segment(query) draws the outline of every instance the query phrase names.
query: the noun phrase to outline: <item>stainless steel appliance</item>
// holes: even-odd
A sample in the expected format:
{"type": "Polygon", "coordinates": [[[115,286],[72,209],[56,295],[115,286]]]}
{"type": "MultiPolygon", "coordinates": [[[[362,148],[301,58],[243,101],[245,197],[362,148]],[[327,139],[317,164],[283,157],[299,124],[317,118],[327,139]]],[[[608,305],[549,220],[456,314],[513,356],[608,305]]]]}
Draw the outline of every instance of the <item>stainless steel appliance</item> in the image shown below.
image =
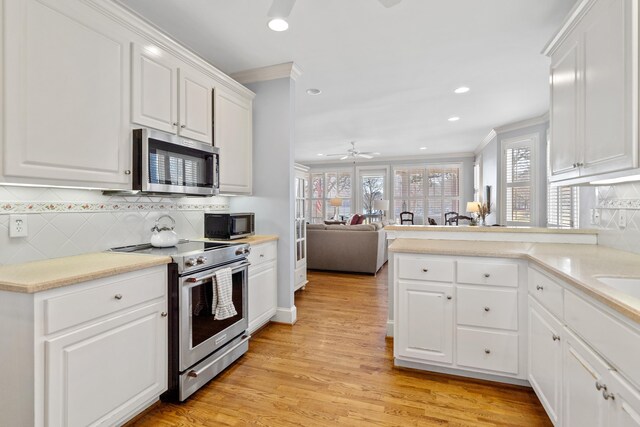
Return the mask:
{"type": "Polygon", "coordinates": [[[149,194],[164,194],[199,196],[211,196],[219,194],[219,149],[208,144],[183,138],[178,136],[150,129],[134,129],[133,134],[133,164],[132,189],[138,191],[149,194]]]}
{"type": "Polygon", "coordinates": [[[227,367],[248,350],[248,342],[251,337],[247,334],[248,320],[248,256],[250,249],[248,244],[181,241],[177,246],[169,248],[156,248],[149,245],[141,245],[115,248],[111,251],[168,255],[174,260],[169,266],[169,387],[163,398],[171,400],[184,400],[227,367]],[[228,267],[232,269],[232,298],[237,314],[229,319],[215,320],[212,311],[212,303],[213,279],[217,270],[228,267]]]}
{"type": "Polygon", "coordinates": [[[226,240],[237,239],[247,237],[255,234],[255,213],[228,213],[224,214],[218,213],[205,213],[205,238],[226,240]]]}

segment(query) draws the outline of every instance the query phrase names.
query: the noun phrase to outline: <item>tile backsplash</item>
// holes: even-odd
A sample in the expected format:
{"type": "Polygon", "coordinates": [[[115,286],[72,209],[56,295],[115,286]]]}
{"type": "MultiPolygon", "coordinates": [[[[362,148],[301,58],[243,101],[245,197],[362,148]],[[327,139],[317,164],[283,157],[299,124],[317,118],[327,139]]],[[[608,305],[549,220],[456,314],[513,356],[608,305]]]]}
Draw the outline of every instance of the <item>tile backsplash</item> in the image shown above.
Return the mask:
{"type": "Polygon", "coordinates": [[[204,228],[204,211],[229,211],[229,200],[225,197],[199,198],[177,198],[104,196],[100,191],[51,188],[0,186],[0,264],[8,264],[73,255],[89,252],[99,251],[118,246],[148,242],[153,224],[160,215],[168,214],[176,220],[176,233],[182,238],[193,238],[202,237],[204,228]],[[27,214],[28,237],[9,238],[9,218],[10,214],[27,214]]]}
{"type": "Polygon", "coordinates": [[[627,251],[640,253],[640,182],[634,182],[607,186],[601,186],[593,188],[586,188],[585,190],[593,193],[583,197],[584,191],[581,195],[582,199],[581,206],[582,210],[581,221],[584,228],[594,228],[599,230],[598,240],[599,244],[627,251]],[[594,207],[600,213],[599,225],[590,224],[591,216],[594,207]],[[626,225],[622,225],[620,221],[621,212],[626,219],[626,225]]]}

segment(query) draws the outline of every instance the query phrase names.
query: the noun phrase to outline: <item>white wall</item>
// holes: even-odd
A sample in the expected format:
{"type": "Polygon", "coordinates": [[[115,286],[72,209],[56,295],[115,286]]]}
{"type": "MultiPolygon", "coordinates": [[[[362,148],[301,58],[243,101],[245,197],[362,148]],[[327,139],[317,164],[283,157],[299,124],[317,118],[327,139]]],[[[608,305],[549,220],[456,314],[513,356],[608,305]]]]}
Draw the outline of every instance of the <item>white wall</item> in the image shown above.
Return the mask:
{"type": "Polygon", "coordinates": [[[294,230],[294,170],[293,147],[295,82],[289,78],[246,84],[256,95],[253,108],[253,194],[249,197],[230,197],[230,211],[241,212],[248,211],[256,213],[256,234],[275,234],[279,236],[278,247],[278,308],[277,320],[287,322],[286,318],[278,317],[283,313],[292,312],[295,321],[294,290],[294,251],[295,247],[294,230]]]}
{"type": "Polygon", "coordinates": [[[204,213],[208,211],[228,211],[228,201],[227,197],[191,198],[110,197],[102,195],[101,191],[9,186],[0,186],[0,264],[8,264],[60,257],[105,250],[114,247],[149,242],[152,226],[160,215],[169,213],[176,221],[176,231],[181,238],[202,238],[204,230],[204,213]],[[10,214],[25,214],[27,218],[28,237],[9,238],[9,218],[10,214]]]}

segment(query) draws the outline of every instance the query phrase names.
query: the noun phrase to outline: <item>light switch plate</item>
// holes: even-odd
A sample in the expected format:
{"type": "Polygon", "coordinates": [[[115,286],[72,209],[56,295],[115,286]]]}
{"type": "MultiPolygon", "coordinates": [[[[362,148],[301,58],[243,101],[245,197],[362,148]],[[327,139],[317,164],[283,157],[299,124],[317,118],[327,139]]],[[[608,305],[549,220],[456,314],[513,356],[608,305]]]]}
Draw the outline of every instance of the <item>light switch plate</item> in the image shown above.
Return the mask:
{"type": "Polygon", "coordinates": [[[618,224],[619,228],[623,229],[626,228],[627,222],[627,214],[626,210],[622,209],[620,209],[618,213],[618,224]]]}
{"type": "Polygon", "coordinates": [[[599,225],[600,223],[600,213],[599,209],[595,208],[596,209],[591,209],[591,224],[594,225],[599,225]]]}
{"type": "Polygon", "coordinates": [[[28,235],[27,219],[27,215],[10,215],[9,220],[9,234],[11,238],[24,237],[28,235]]]}

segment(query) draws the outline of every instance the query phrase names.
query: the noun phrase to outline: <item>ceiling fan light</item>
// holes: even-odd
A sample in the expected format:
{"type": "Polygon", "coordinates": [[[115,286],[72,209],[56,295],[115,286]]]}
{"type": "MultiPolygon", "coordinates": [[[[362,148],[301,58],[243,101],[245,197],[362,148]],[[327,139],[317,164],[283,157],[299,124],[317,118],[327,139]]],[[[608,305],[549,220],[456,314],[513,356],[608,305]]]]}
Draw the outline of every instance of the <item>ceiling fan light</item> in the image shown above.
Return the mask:
{"type": "Polygon", "coordinates": [[[268,27],[273,31],[280,32],[285,31],[288,29],[289,25],[287,21],[283,18],[273,18],[268,21],[268,27]]]}
{"type": "Polygon", "coordinates": [[[465,86],[461,86],[454,90],[454,93],[459,94],[461,94],[469,92],[470,88],[465,86]]]}

